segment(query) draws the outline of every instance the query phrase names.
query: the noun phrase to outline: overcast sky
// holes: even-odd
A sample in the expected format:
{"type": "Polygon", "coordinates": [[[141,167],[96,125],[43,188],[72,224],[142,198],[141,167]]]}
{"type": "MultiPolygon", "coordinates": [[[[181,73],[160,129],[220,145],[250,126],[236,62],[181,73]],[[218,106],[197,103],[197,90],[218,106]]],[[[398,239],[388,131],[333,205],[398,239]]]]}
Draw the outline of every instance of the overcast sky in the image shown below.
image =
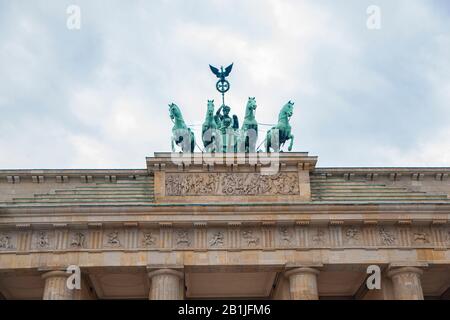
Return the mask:
{"type": "Polygon", "coordinates": [[[169,151],[172,124],[168,115],[168,103],[173,102],[179,105],[188,124],[200,124],[204,121],[207,99],[215,99],[217,108],[221,97],[215,90],[215,78],[207,66],[235,64],[229,79],[232,87],[227,96],[228,103],[241,120],[248,97],[255,96],[258,106],[256,116],[259,123],[274,123],[281,107],[290,99],[296,102],[291,123],[295,137],[294,149],[319,156],[319,166],[450,166],[450,5],[448,1],[391,0],[319,1],[243,0],[199,1],[126,1],[0,0],[0,168],[145,168],[145,157],[159,151],[169,151]],[[74,4],[81,8],[81,30],[67,29],[67,7],[74,4]],[[380,29],[368,29],[367,7],[377,5],[381,10],[380,29]]]}

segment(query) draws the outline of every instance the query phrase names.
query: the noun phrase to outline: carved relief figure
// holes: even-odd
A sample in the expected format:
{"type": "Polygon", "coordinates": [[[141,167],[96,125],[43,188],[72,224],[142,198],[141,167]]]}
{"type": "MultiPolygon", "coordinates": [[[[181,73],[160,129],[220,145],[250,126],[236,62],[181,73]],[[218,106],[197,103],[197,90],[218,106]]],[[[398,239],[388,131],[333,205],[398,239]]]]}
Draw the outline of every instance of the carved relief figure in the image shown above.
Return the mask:
{"type": "Polygon", "coordinates": [[[166,174],[166,195],[171,196],[196,195],[288,195],[299,194],[298,173],[285,172],[270,176],[257,173],[200,173],[178,174],[166,174]]]}
{"type": "Polygon", "coordinates": [[[118,247],[121,246],[120,240],[119,239],[119,235],[118,231],[112,231],[107,235],[108,237],[108,243],[109,245],[118,247]]]}
{"type": "Polygon", "coordinates": [[[280,239],[284,245],[290,245],[292,240],[292,235],[287,228],[282,228],[279,230],[280,234],[280,239]]]}
{"type": "Polygon", "coordinates": [[[12,249],[13,247],[13,245],[11,243],[11,237],[8,235],[3,234],[1,235],[0,236],[0,248],[3,249],[12,249]]]}
{"type": "Polygon", "coordinates": [[[142,243],[143,241],[143,245],[147,247],[150,246],[152,246],[156,244],[156,238],[153,236],[152,232],[147,232],[142,236],[144,237],[142,243]]]}
{"type": "Polygon", "coordinates": [[[218,246],[223,246],[224,244],[224,236],[223,232],[219,232],[221,231],[214,233],[213,237],[211,239],[210,238],[209,245],[213,247],[218,246]]]}
{"type": "Polygon", "coordinates": [[[428,234],[424,232],[419,231],[416,233],[414,233],[414,242],[416,243],[420,243],[424,244],[425,243],[429,243],[428,236],[428,234]]]}
{"type": "Polygon", "coordinates": [[[37,244],[39,248],[48,248],[49,246],[50,245],[48,236],[46,232],[39,232],[38,237],[38,239],[37,244]]]}
{"type": "Polygon", "coordinates": [[[246,230],[248,231],[243,231],[242,236],[246,241],[247,242],[247,246],[257,246],[259,243],[259,238],[254,235],[252,230],[246,230]]]}
{"type": "Polygon", "coordinates": [[[182,229],[177,231],[177,235],[176,244],[179,245],[190,246],[191,241],[190,243],[189,235],[187,230],[182,229]]]}
{"type": "Polygon", "coordinates": [[[79,232],[78,232],[74,234],[73,235],[71,241],[71,247],[75,247],[80,248],[84,247],[85,241],[85,236],[83,233],[79,232]]]}
{"type": "Polygon", "coordinates": [[[390,233],[383,228],[380,228],[379,233],[380,236],[383,244],[386,245],[392,245],[394,244],[396,240],[395,236],[390,233]]]}
{"type": "Polygon", "coordinates": [[[325,232],[322,230],[318,229],[316,233],[312,238],[312,241],[318,244],[323,243],[324,241],[325,232]]]}
{"type": "Polygon", "coordinates": [[[345,235],[348,242],[349,243],[355,243],[359,241],[360,239],[360,230],[356,228],[352,227],[347,229],[345,235]]]}

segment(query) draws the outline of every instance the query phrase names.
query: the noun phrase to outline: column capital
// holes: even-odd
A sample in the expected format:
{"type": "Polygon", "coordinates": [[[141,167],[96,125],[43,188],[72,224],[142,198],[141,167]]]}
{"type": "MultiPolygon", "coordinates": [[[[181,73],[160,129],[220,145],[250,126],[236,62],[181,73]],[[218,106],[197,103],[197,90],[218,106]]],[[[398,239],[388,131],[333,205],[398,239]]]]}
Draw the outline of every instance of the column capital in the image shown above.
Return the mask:
{"type": "Polygon", "coordinates": [[[42,279],[45,279],[53,277],[64,277],[68,278],[71,274],[61,270],[54,270],[52,271],[48,271],[44,273],[41,275],[42,279]]]}
{"type": "Polygon", "coordinates": [[[43,297],[44,300],[74,300],[74,291],[68,288],[67,283],[68,278],[71,274],[64,271],[58,270],[49,271],[45,273],[41,276],[45,281],[43,297]]]}
{"type": "Polygon", "coordinates": [[[299,267],[297,268],[291,269],[285,272],[285,276],[288,277],[289,277],[296,274],[312,274],[317,275],[321,272],[320,271],[314,268],[308,267],[299,267]]]}
{"type": "Polygon", "coordinates": [[[183,279],[184,277],[184,272],[181,271],[183,270],[182,268],[177,270],[173,268],[167,268],[151,269],[147,268],[149,278],[153,278],[154,276],[161,275],[172,275],[176,276],[180,279],[183,279]]]}
{"type": "Polygon", "coordinates": [[[155,268],[155,266],[147,266],[148,276],[150,279],[150,285],[149,300],[180,300],[184,298],[184,268],[179,266],[172,266],[172,268],[167,265],[160,268],[155,268]]]}
{"type": "Polygon", "coordinates": [[[421,283],[421,276],[423,272],[421,268],[411,265],[402,266],[398,264],[394,264],[389,266],[387,275],[392,279],[394,294],[396,300],[423,300],[424,298],[423,291],[421,283]]]}
{"type": "Polygon", "coordinates": [[[390,267],[387,274],[389,278],[399,274],[406,273],[412,273],[416,274],[420,276],[423,274],[423,270],[417,267],[407,266],[403,266],[405,267],[390,267]]]}
{"type": "Polygon", "coordinates": [[[398,268],[403,267],[411,267],[424,268],[429,266],[430,265],[426,262],[414,261],[409,261],[403,262],[400,261],[396,262],[391,262],[388,267],[388,269],[398,268]]]}

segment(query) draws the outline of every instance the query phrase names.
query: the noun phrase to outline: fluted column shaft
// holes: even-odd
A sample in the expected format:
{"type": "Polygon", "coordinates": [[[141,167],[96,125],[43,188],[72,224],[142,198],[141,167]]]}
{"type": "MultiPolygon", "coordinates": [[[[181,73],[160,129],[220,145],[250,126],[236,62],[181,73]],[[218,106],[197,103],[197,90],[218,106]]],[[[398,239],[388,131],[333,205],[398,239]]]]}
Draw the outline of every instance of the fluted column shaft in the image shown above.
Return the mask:
{"type": "Polygon", "coordinates": [[[414,267],[398,267],[400,268],[395,268],[389,271],[388,275],[392,280],[394,292],[394,296],[396,300],[423,300],[424,298],[420,278],[423,272],[421,269],[414,267]]]}
{"type": "Polygon", "coordinates": [[[67,278],[71,275],[63,271],[51,271],[42,275],[42,277],[45,281],[45,285],[44,289],[43,300],[74,300],[74,290],[70,290],[67,286],[67,278]]]}
{"type": "Polygon", "coordinates": [[[150,300],[182,300],[184,297],[184,286],[183,279],[184,275],[182,272],[172,269],[160,269],[151,272],[148,274],[150,278],[151,282],[149,297],[150,300]]]}
{"type": "Polygon", "coordinates": [[[319,271],[315,269],[306,267],[302,267],[287,271],[285,275],[289,280],[290,286],[290,294],[292,300],[319,300],[317,281],[317,276],[319,273],[319,271]]]}

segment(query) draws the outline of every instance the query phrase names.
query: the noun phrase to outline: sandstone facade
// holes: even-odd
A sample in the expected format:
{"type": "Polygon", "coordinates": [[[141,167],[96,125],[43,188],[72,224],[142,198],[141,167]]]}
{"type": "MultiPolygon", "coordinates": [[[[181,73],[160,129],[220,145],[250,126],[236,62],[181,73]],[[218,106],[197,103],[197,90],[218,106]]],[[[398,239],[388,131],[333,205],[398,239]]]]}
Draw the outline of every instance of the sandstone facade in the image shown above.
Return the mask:
{"type": "Polygon", "coordinates": [[[147,158],[147,168],[140,170],[0,170],[0,296],[6,299],[185,299],[208,298],[311,299],[450,299],[450,168],[316,168],[317,158],[304,153],[281,153],[277,161],[277,174],[261,174],[273,158],[248,159],[245,155],[237,154],[223,160],[198,154],[177,163],[166,153],[156,153],[154,157],[147,158]],[[82,290],[67,290],[65,269],[70,265],[80,266],[82,276],[82,290]],[[367,269],[371,265],[378,265],[382,272],[381,290],[369,290],[366,285],[367,269]]]}

